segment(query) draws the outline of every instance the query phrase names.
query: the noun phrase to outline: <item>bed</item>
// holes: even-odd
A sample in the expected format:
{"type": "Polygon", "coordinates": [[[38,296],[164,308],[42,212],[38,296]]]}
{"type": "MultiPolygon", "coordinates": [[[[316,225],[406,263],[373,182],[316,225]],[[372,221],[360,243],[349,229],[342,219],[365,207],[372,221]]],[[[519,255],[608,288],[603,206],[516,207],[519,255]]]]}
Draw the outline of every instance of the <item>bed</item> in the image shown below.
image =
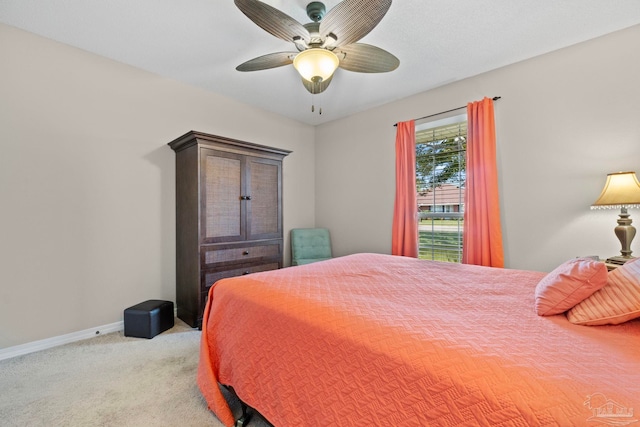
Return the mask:
{"type": "Polygon", "coordinates": [[[219,386],[231,387],[241,400],[277,426],[477,426],[592,425],[596,422],[622,426],[637,421],[632,409],[640,407],[640,322],[634,320],[615,326],[581,326],[570,323],[564,314],[542,317],[534,312],[534,289],[545,273],[454,264],[377,254],[358,254],[307,265],[219,280],[210,291],[203,322],[198,384],[210,408],[227,427],[236,422],[219,386]]]}

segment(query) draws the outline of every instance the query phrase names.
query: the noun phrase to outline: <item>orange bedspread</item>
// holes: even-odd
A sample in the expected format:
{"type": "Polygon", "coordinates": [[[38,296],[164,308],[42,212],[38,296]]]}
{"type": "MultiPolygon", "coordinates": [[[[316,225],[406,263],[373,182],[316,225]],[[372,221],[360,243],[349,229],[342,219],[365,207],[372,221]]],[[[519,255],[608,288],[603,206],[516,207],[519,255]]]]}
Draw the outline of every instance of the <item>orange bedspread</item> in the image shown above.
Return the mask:
{"type": "Polygon", "coordinates": [[[374,254],[358,254],[318,263],[218,281],[210,294],[204,319],[198,383],[211,409],[229,427],[235,422],[217,384],[231,385],[242,400],[256,409],[276,426],[475,426],[594,425],[593,421],[634,421],[633,408],[640,411],[640,322],[634,321],[618,326],[588,327],[569,324],[564,315],[540,317],[534,313],[534,288],[544,273],[433,262],[374,254]]]}

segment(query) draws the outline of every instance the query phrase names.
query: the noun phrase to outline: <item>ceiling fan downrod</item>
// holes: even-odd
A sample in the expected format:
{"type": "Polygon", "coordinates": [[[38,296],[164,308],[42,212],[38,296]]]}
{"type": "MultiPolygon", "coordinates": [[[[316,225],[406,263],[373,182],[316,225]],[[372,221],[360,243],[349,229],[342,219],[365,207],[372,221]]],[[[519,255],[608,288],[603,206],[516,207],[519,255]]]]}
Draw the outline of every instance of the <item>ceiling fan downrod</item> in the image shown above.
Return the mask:
{"type": "Polygon", "coordinates": [[[321,2],[312,2],[307,5],[306,9],[307,15],[313,22],[320,22],[326,13],[326,9],[325,5],[321,2]]]}

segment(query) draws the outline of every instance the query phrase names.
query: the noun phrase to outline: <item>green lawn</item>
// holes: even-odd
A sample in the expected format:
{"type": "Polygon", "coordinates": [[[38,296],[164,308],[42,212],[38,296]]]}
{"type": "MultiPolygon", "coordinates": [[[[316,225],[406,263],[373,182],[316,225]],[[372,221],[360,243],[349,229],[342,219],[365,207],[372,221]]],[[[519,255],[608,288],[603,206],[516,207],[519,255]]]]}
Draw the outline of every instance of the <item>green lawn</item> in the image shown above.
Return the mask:
{"type": "Polygon", "coordinates": [[[462,228],[463,223],[462,221],[454,220],[456,219],[450,220],[441,220],[435,219],[433,220],[429,219],[419,220],[419,225],[429,225],[433,222],[434,225],[444,225],[457,226],[459,223],[462,228]]]}
{"type": "Polygon", "coordinates": [[[433,233],[429,231],[419,231],[419,258],[439,261],[454,262],[460,262],[461,256],[461,246],[459,246],[459,239],[461,238],[457,232],[453,231],[434,231],[433,233]]]}

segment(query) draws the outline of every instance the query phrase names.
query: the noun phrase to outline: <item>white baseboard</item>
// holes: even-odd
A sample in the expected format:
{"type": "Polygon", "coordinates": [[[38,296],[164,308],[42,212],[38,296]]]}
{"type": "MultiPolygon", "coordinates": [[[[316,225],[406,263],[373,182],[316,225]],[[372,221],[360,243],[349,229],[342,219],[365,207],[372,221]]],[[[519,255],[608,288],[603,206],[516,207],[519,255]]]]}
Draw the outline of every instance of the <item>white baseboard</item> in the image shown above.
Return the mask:
{"type": "MultiPolygon", "coordinates": [[[[122,331],[124,330],[124,321],[117,322],[93,328],[45,339],[6,348],[0,350],[0,361],[3,360],[38,351],[94,337],[101,334],[122,331]]],[[[177,317],[177,307],[174,303],[174,318],[177,317]]]]}
{"type": "Polygon", "coordinates": [[[45,339],[11,347],[0,349],[0,360],[8,359],[14,357],[50,348],[69,343],[91,338],[97,335],[120,331],[124,330],[124,321],[117,322],[93,328],[45,339]]]}

